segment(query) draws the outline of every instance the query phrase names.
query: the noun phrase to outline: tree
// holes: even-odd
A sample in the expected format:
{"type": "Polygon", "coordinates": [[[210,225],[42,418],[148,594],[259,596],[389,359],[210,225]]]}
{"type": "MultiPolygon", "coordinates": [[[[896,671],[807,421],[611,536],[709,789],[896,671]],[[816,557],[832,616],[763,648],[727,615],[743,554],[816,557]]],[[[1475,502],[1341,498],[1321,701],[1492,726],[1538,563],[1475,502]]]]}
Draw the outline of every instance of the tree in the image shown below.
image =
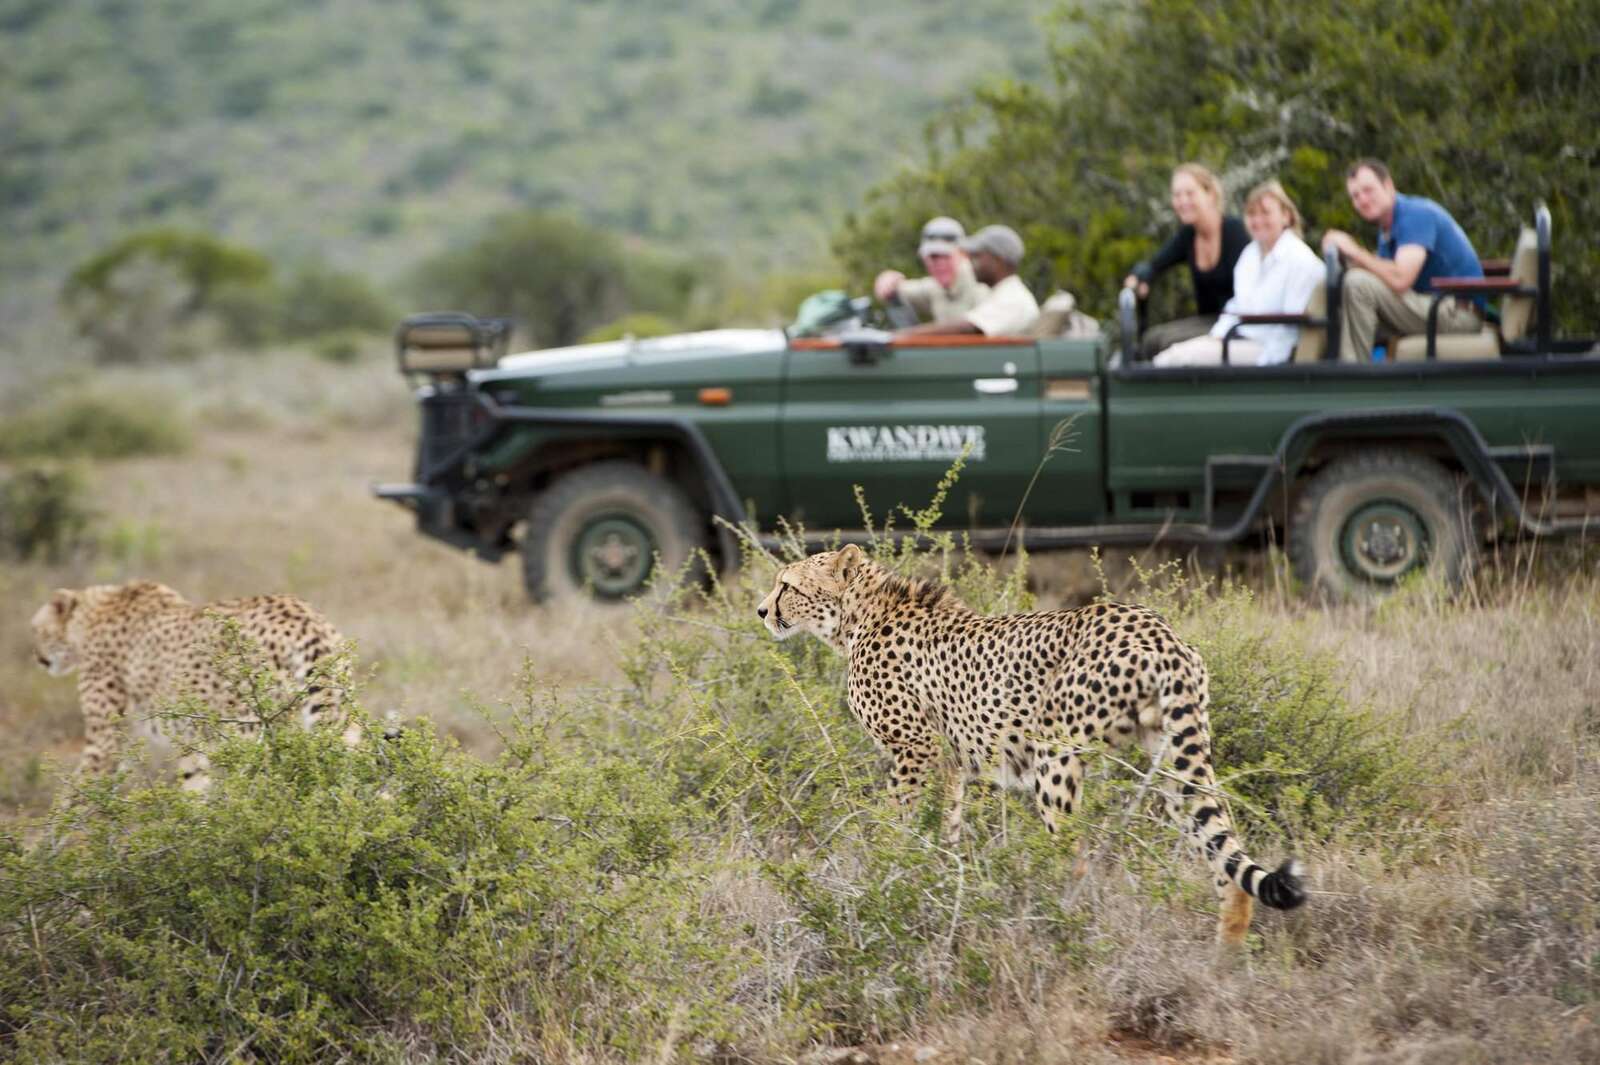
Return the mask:
{"type": "Polygon", "coordinates": [[[420,267],[416,287],[423,303],[485,315],[512,315],[537,347],[574,344],[592,330],[629,312],[646,311],[675,317],[683,308],[697,275],[687,264],[669,262],[641,253],[627,252],[615,236],[567,217],[540,212],[524,212],[505,216],[490,224],[483,235],[471,245],[440,254],[420,267]]]}
{"type": "Polygon", "coordinates": [[[100,360],[108,362],[137,362],[168,353],[181,345],[180,331],[211,307],[218,294],[227,290],[259,288],[270,284],[272,263],[254,250],[227,243],[205,232],[156,227],[134,233],[79,265],[69,276],[62,290],[62,302],[82,333],[92,343],[100,360]]]}
{"type": "Polygon", "coordinates": [[[981,89],[930,129],[928,160],[872,190],[865,211],[848,218],[834,248],[858,286],[885,264],[911,265],[918,227],[930,214],[953,213],[973,226],[1003,220],[1016,226],[1030,246],[1024,276],[1036,285],[1061,284],[1097,313],[1107,313],[1126,270],[1172,226],[1164,192],[1172,165],[1196,158],[1217,168],[1236,197],[1260,179],[1278,176],[1300,203],[1311,235],[1333,225],[1372,237],[1347,205],[1343,167],[1358,156],[1386,158],[1401,190],[1433,197],[1453,211],[1484,255],[1507,254],[1538,200],[1549,203],[1555,224],[1556,301],[1560,325],[1592,333],[1600,323],[1600,151],[1591,132],[1600,125],[1600,3],[1588,0],[1512,5],[1482,0],[1350,0],[1338,5],[1305,5],[1292,0],[1131,0],[1060,8],[1054,17],[1053,86],[1004,82],[981,89]]]}

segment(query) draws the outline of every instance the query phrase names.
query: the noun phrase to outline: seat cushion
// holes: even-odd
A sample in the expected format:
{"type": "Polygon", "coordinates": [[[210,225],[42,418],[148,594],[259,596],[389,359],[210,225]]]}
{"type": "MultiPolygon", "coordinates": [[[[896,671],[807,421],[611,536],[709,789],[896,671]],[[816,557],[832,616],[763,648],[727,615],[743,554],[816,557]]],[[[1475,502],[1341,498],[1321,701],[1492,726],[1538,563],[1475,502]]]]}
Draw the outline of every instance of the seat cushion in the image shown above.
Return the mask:
{"type": "MultiPolygon", "coordinates": [[[[1500,353],[1499,336],[1493,328],[1487,327],[1476,333],[1444,334],[1437,337],[1436,355],[1439,360],[1462,361],[1498,358],[1500,353]]],[[[1390,358],[1395,361],[1426,361],[1427,339],[1425,335],[1411,335],[1394,339],[1390,344],[1390,358]]]]}
{"type": "MultiPolygon", "coordinates": [[[[1511,261],[1510,277],[1526,288],[1536,288],[1538,283],[1538,247],[1536,231],[1531,228],[1523,227],[1511,261]]],[[[1501,302],[1502,334],[1507,341],[1518,340],[1526,334],[1534,312],[1535,299],[1529,296],[1507,295],[1501,302]]]]}
{"type": "MultiPolygon", "coordinates": [[[[1322,358],[1326,349],[1326,331],[1324,327],[1308,327],[1300,328],[1298,340],[1292,358],[1294,363],[1316,362],[1322,358]]],[[[1326,318],[1327,299],[1325,284],[1319,284],[1313,291],[1304,313],[1313,318],[1326,318]]]]}

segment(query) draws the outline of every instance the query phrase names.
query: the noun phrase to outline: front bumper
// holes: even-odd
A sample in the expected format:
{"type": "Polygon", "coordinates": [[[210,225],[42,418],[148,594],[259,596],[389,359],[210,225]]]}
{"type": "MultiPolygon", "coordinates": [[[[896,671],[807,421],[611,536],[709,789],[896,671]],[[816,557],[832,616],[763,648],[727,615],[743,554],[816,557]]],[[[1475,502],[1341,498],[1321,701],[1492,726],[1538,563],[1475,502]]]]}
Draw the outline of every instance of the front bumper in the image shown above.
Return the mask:
{"type": "Polygon", "coordinates": [[[477,532],[462,529],[456,524],[454,503],[450,496],[441,490],[424,485],[411,483],[376,483],[371,486],[372,494],[378,499],[393,502],[411,511],[416,515],[418,532],[457,548],[470,551],[479,557],[489,561],[498,561],[505,552],[499,545],[486,543],[477,532]]]}

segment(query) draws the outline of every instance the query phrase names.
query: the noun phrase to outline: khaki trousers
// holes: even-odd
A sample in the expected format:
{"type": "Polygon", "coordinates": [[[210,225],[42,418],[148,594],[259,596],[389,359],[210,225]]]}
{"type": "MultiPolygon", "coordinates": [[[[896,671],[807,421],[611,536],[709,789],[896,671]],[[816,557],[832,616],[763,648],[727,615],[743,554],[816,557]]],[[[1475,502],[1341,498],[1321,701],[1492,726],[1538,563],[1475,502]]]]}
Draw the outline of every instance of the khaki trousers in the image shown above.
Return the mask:
{"type": "MultiPolygon", "coordinates": [[[[1432,297],[1412,291],[1397,293],[1375,275],[1365,270],[1351,269],[1343,275],[1343,310],[1340,361],[1370,363],[1375,340],[1380,333],[1387,337],[1425,334],[1432,297]]],[[[1437,322],[1439,334],[1476,333],[1482,328],[1482,318],[1474,305],[1446,297],[1440,307],[1437,322]]]]}
{"type": "Polygon", "coordinates": [[[1159,352],[1188,339],[1207,334],[1217,321],[1218,315],[1202,315],[1182,318],[1157,324],[1147,329],[1141,338],[1140,349],[1144,359],[1149,360],[1159,352]]]}

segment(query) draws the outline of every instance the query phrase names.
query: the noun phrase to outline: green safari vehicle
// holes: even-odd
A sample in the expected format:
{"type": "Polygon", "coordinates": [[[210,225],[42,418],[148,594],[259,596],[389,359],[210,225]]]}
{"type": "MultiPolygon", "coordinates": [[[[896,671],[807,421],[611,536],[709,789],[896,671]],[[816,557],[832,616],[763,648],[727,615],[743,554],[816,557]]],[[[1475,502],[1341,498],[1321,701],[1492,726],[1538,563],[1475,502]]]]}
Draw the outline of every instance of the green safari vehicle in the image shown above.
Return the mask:
{"type": "Polygon", "coordinates": [[[967,461],[943,519],[981,547],[999,547],[1010,534],[1031,550],[1091,544],[1284,544],[1304,587],[1334,599],[1370,598],[1419,570],[1453,583],[1466,573],[1487,537],[1578,533],[1600,520],[1600,349],[1593,340],[1552,336],[1549,215],[1541,208],[1503,273],[1470,289],[1495,301],[1500,325],[1479,337],[1426,336],[1391,340],[1389,361],[1360,365],[1336,360],[1340,264],[1330,258],[1326,287],[1305,315],[1296,356],[1285,365],[1160,368],[1136,361],[1134,309],[1125,302],[1120,340],[1058,337],[1045,319],[1034,336],[897,339],[847,318],[828,335],[800,337],[778,330],[724,330],[507,354],[508,321],[445,312],[408,317],[397,334],[401,370],[419,380],[420,437],[411,482],[375,486],[376,495],[414,510],[419,531],[492,560],[519,549],[529,594],[536,599],[582,593],[614,601],[641,591],[656,561],[676,568],[702,549],[722,565],[738,558],[733,536],[717,517],[774,540],[785,518],[819,542],[864,537],[853,485],[879,509],[924,500],[955,457],[967,461]],[[1072,448],[1045,456],[1053,429],[1072,418],[1072,448]]]}

